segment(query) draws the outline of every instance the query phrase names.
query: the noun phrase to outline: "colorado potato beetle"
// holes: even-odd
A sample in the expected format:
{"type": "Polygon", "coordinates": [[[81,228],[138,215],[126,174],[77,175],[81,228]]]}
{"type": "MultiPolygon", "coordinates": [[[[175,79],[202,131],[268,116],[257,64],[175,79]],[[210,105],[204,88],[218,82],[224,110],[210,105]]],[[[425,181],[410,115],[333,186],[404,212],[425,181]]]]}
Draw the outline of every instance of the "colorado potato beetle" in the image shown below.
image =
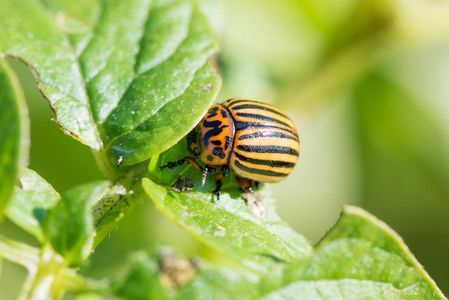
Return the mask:
{"type": "Polygon", "coordinates": [[[208,174],[215,173],[216,188],[213,192],[219,199],[222,185],[221,181],[231,170],[235,173],[238,184],[245,192],[254,192],[253,183],[258,184],[262,182],[278,182],[282,180],[291,172],[297,161],[300,150],[298,134],[295,126],[288,116],[280,110],[270,105],[252,100],[238,99],[231,99],[222,103],[211,106],[202,120],[187,136],[188,149],[191,155],[174,162],[170,162],[160,168],[172,169],[187,162],[198,170],[202,172],[201,184],[204,185],[206,178],[208,174]],[[205,165],[204,169],[197,163],[197,158],[205,165]],[[221,173],[216,173],[217,168],[221,170],[221,173]]]}

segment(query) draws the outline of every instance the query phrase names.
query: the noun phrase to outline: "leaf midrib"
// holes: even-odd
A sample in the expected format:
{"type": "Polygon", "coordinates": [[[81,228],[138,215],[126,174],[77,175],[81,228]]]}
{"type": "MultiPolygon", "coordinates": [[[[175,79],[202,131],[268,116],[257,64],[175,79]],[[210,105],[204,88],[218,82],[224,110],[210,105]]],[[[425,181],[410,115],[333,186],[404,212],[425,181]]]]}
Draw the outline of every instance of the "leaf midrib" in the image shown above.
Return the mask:
{"type": "MultiPolygon", "coordinates": [[[[87,79],[85,71],[81,66],[80,58],[85,51],[96,37],[96,30],[104,15],[106,2],[102,2],[98,13],[95,19],[97,19],[91,23],[94,23],[90,31],[85,33],[86,35],[90,35],[88,41],[83,46],[80,52],[75,54],[75,50],[69,39],[69,35],[61,30],[59,30],[67,46],[67,49],[70,53],[81,77],[80,79],[83,91],[88,101],[85,103],[75,96],[70,95],[51,84],[46,82],[41,79],[38,73],[37,73],[39,80],[42,84],[46,85],[66,96],[86,105],[89,111],[89,118],[91,125],[94,129],[95,139],[103,149],[105,148],[100,134],[99,127],[100,124],[95,121],[92,109],[93,96],[87,88],[86,84],[93,79],[107,66],[108,62],[105,63],[102,68],[97,70],[95,75],[88,79],[87,79]]],[[[132,68],[133,72],[133,75],[128,85],[120,97],[115,107],[109,112],[108,116],[103,119],[106,120],[107,118],[119,104],[135,79],[144,74],[136,74],[135,70],[137,63],[137,58],[140,54],[142,50],[142,44],[145,34],[150,12],[152,7],[151,3],[145,18],[145,22],[143,22],[141,30],[142,33],[137,43],[138,48],[134,57],[132,68]]],[[[38,1],[49,19],[53,19],[54,14],[44,2],[38,1]]],[[[108,59],[109,59],[116,49],[115,47],[108,59]]],[[[46,94],[44,98],[49,98],[46,94]]],[[[173,56],[171,55],[166,60],[173,56]]]]}
{"type": "MultiPolygon", "coordinates": [[[[168,57],[142,72],[136,73],[138,59],[141,55],[143,47],[143,40],[149,28],[147,25],[150,20],[149,16],[154,7],[153,2],[150,6],[144,19],[141,26],[141,34],[136,44],[138,45],[137,51],[135,52],[132,67],[132,77],[129,78],[129,82],[127,86],[123,91],[116,105],[103,119],[101,123],[96,122],[93,114],[92,107],[94,95],[88,90],[86,84],[91,81],[99,75],[103,69],[107,67],[109,59],[117,49],[115,47],[108,56],[107,61],[99,68],[95,71],[95,75],[87,78],[85,71],[81,66],[80,58],[88,47],[97,38],[96,29],[104,16],[105,10],[104,6],[106,2],[102,2],[101,7],[98,12],[91,30],[85,34],[89,36],[87,41],[79,53],[75,53],[75,50],[70,42],[68,34],[60,30],[69,51],[72,56],[81,77],[81,82],[84,94],[86,95],[90,122],[95,130],[95,138],[104,150],[115,141],[121,137],[131,132],[136,128],[150,119],[161,109],[179,96],[183,94],[194,79],[194,75],[188,84],[177,94],[157,108],[152,114],[137,124],[134,124],[132,128],[121,134],[116,136],[105,145],[101,137],[99,128],[108,118],[119,105],[135,80],[170,59],[177,51],[173,51],[168,57]]],[[[69,95],[59,89],[48,83],[41,81],[42,83],[51,87],[66,96],[81,102],[77,97],[69,95]]],[[[39,1],[49,17],[54,15],[43,2],[39,1]]],[[[191,32],[189,28],[186,35],[179,43],[176,49],[186,40],[191,32]]],[[[204,63],[198,67],[194,74],[207,63],[207,57],[204,63]]],[[[192,10],[189,16],[188,24],[191,24],[192,10]]]]}
{"type": "MultiPolygon", "coordinates": [[[[207,59],[204,60],[206,60],[204,64],[203,64],[196,70],[188,84],[187,84],[183,90],[182,90],[171,99],[167,101],[161,105],[157,108],[155,108],[153,113],[148,115],[148,117],[147,117],[140,122],[134,125],[133,126],[133,127],[126,131],[120,134],[113,137],[108,143],[105,147],[106,148],[107,148],[111,145],[118,139],[132,132],[132,131],[146,122],[150,119],[157,114],[157,112],[164,108],[166,105],[170,104],[170,102],[174,100],[183,94],[189,87],[192,81],[195,80],[195,74],[203,67],[207,64],[207,59]]],[[[181,123],[179,122],[169,125],[172,127],[176,124],[177,124],[181,123]]],[[[132,81],[131,84],[129,85],[132,85],[132,81]]]]}

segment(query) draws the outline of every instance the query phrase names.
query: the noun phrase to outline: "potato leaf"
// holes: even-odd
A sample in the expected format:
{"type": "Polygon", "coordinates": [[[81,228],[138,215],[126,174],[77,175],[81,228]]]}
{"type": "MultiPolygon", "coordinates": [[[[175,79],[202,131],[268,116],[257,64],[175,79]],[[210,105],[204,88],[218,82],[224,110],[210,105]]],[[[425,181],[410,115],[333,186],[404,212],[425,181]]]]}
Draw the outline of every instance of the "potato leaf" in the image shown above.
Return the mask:
{"type": "Polygon", "coordinates": [[[49,209],[53,208],[57,204],[61,197],[53,188],[53,187],[35,172],[33,170],[22,168],[19,173],[19,185],[15,187],[11,200],[6,210],[6,214],[9,219],[34,236],[41,242],[43,241],[42,224],[45,219],[49,209]]]}
{"type": "Polygon", "coordinates": [[[288,267],[282,276],[267,276],[261,286],[265,289],[278,285],[273,278],[281,279],[283,287],[270,293],[263,299],[409,299],[446,299],[433,281],[411,253],[401,238],[390,228],[384,223],[360,208],[347,206],[344,210],[340,219],[334,227],[316,247],[312,256],[293,266],[288,267]]]}
{"type": "MultiPolygon", "coordinates": [[[[182,138],[201,118],[213,100],[220,86],[220,80],[210,60],[211,55],[217,50],[217,44],[206,18],[195,1],[139,0],[122,1],[116,0],[99,2],[95,1],[19,0],[3,2],[0,13],[0,53],[19,58],[32,68],[39,81],[39,88],[48,100],[56,115],[57,122],[65,132],[97,151],[100,165],[121,163],[127,166],[143,161],[169,148],[182,138]]],[[[107,172],[115,169],[110,166],[102,168],[107,172]]]]}
{"type": "Polygon", "coordinates": [[[176,146],[152,159],[149,169],[151,179],[143,178],[143,188],[160,210],[176,223],[202,242],[236,259],[252,269],[264,272],[268,271],[275,263],[294,261],[308,255],[311,251],[311,247],[306,239],[295,232],[275,214],[275,202],[267,186],[257,192],[257,196],[263,199],[255,204],[248,204],[235,181],[235,177],[231,173],[223,182],[223,192],[219,202],[215,202],[216,198],[211,192],[215,187],[213,179],[209,178],[205,186],[201,187],[199,181],[201,173],[186,164],[171,170],[158,168],[170,161],[175,161],[187,154],[185,140],[181,140],[176,146]],[[174,183],[179,175],[192,176],[196,182],[193,191],[180,193],[168,187],[174,183]]]}
{"type": "Polygon", "coordinates": [[[93,216],[91,210],[93,204],[102,199],[103,195],[107,192],[110,184],[107,180],[99,182],[93,182],[75,187],[63,194],[62,198],[52,210],[51,209],[43,225],[44,233],[47,240],[56,252],[62,255],[71,266],[80,266],[89,255],[92,248],[95,231],[94,228],[93,216]]]}
{"type": "Polygon", "coordinates": [[[157,256],[149,256],[143,252],[134,254],[129,264],[130,266],[124,276],[117,280],[112,285],[112,293],[127,299],[248,299],[255,299],[258,295],[259,291],[257,285],[258,281],[258,277],[247,271],[234,271],[222,269],[217,269],[203,261],[197,260],[190,260],[177,254],[173,251],[167,249],[157,256]]]}

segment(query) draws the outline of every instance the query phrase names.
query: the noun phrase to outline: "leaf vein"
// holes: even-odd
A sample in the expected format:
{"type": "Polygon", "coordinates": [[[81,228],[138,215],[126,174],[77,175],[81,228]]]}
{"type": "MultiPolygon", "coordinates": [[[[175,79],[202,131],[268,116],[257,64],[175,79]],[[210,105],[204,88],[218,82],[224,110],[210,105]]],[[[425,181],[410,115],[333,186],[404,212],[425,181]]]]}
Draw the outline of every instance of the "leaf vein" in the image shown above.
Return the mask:
{"type": "MultiPolygon", "coordinates": [[[[138,58],[141,54],[143,46],[143,41],[145,34],[149,28],[147,28],[147,23],[150,21],[149,14],[150,16],[151,6],[147,13],[146,21],[143,26],[142,35],[140,38],[138,50],[137,50],[132,68],[134,74],[130,81],[128,85],[120,97],[120,98],[116,105],[112,108],[108,114],[103,120],[105,121],[109,118],[112,113],[120,104],[124,97],[128,91],[132,86],[133,82],[140,77],[144,75],[153,69],[157,66],[169,60],[176,52],[171,53],[166,59],[162,61],[145,71],[144,72],[136,73],[138,58]]],[[[118,136],[114,137],[108,144],[110,144],[117,139],[122,136],[130,132],[153,116],[153,114],[139,124],[138,124],[130,130],[118,136]]],[[[188,33],[180,44],[180,45],[188,38],[188,33]]],[[[176,98],[176,95],[172,100],[176,98]]],[[[155,113],[159,110],[158,109],[155,113]]]]}
{"type": "Polygon", "coordinates": [[[180,96],[184,94],[184,93],[190,86],[192,82],[195,78],[195,74],[202,68],[204,67],[207,62],[207,58],[206,58],[204,63],[196,69],[194,74],[187,85],[186,86],[180,93],[172,97],[173,98],[164,103],[151,114],[144,119],[140,122],[136,124],[131,128],[127,131],[121,134],[115,136],[109,141],[108,146],[109,146],[115,141],[123,136],[128,134],[135,130],[135,129],[143,124],[156,115],[158,111],[159,111],[171,102],[176,99],[180,96]]]}

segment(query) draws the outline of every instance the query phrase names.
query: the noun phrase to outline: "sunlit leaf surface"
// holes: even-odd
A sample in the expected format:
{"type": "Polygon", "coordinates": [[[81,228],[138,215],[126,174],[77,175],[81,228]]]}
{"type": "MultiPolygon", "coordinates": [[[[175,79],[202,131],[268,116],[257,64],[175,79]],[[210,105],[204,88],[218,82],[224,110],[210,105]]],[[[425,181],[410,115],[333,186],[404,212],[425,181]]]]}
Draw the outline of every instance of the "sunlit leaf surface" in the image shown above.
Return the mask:
{"type": "MultiPolygon", "coordinates": [[[[409,299],[446,299],[433,281],[414,257],[399,236],[383,222],[359,208],[353,207],[346,207],[339,221],[334,227],[315,248],[312,256],[291,267],[281,276],[277,277],[285,287],[276,290],[267,295],[264,299],[409,299]]],[[[271,277],[267,277],[262,287],[266,288],[275,284],[271,277]]]]}
{"type": "Polygon", "coordinates": [[[6,210],[6,214],[8,218],[41,241],[43,240],[43,235],[41,225],[45,218],[49,209],[55,206],[60,199],[60,195],[54,190],[52,186],[31,169],[21,168],[19,175],[19,185],[15,187],[11,200],[6,210]]]}
{"type": "Polygon", "coordinates": [[[218,203],[211,191],[214,187],[212,175],[204,187],[200,186],[199,181],[201,174],[187,164],[171,171],[167,169],[160,170],[159,166],[165,165],[170,160],[176,160],[186,155],[186,143],[182,139],[176,146],[152,160],[149,169],[152,180],[144,178],[143,183],[144,189],[159,209],[175,222],[199,240],[228,255],[240,261],[245,265],[256,270],[263,271],[269,270],[274,263],[295,261],[311,252],[311,246],[305,238],[295,232],[275,214],[275,202],[267,186],[257,192],[258,196],[262,198],[259,206],[247,203],[232,174],[224,180],[223,193],[218,203]],[[156,184],[154,181],[171,186],[180,174],[193,177],[195,181],[195,186],[193,191],[181,193],[175,191],[169,187],[156,184]]]}
{"type": "Polygon", "coordinates": [[[22,0],[4,2],[0,11],[0,52],[23,60],[32,68],[39,81],[39,87],[49,101],[57,117],[57,122],[67,133],[96,150],[106,154],[101,159],[116,165],[119,160],[125,165],[135,164],[167,149],[174,144],[198,122],[213,100],[220,86],[220,81],[210,60],[211,55],[216,51],[217,45],[207,21],[197,4],[192,1],[139,0],[125,1],[79,1],[75,2],[51,0],[40,1],[22,0]]]}

